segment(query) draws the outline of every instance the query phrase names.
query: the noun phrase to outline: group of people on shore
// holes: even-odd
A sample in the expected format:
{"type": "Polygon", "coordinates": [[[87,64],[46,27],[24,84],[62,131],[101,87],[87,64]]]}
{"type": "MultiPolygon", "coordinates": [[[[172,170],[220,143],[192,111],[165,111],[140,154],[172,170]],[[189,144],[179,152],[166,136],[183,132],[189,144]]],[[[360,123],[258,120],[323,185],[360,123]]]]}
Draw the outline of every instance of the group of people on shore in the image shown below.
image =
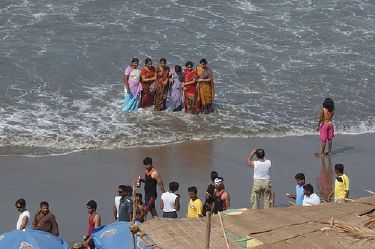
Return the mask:
{"type": "MultiPolygon", "coordinates": [[[[134,182],[133,186],[140,187],[143,183],[144,187],[144,200],[142,194],[137,191],[133,191],[133,187],[129,185],[119,185],[117,189],[117,194],[114,199],[113,206],[113,217],[114,221],[125,221],[129,222],[133,220],[140,222],[144,222],[149,212],[153,218],[158,216],[155,204],[158,195],[157,190],[158,186],[162,194],[160,197],[160,206],[163,218],[177,218],[181,206],[180,199],[180,195],[177,193],[179,189],[179,183],[173,181],[169,183],[169,190],[166,190],[161,176],[154,166],[151,156],[143,159],[144,171],[144,177],[139,176],[134,182]],[[133,202],[133,192],[136,192],[134,201],[133,202]]],[[[205,216],[208,211],[214,214],[224,211],[230,208],[230,195],[225,188],[224,180],[216,171],[212,171],[210,175],[211,182],[208,186],[205,192],[205,197],[203,201],[198,197],[198,191],[196,186],[191,186],[187,188],[187,193],[189,197],[189,201],[186,205],[187,209],[186,217],[192,218],[205,216]]],[[[250,202],[253,209],[261,208],[261,199],[263,199],[263,208],[269,208],[273,206],[272,192],[270,170],[272,165],[271,161],[265,155],[265,151],[260,148],[254,148],[249,154],[247,160],[247,164],[253,171],[253,184],[250,202]]],[[[16,228],[21,230],[26,228],[30,228],[45,231],[57,236],[59,235],[59,229],[55,216],[49,211],[49,205],[46,201],[40,202],[40,208],[35,214],[32,223],[30,213],[26,207],[26,202],[23,198],[16,201],[15,206],[20,213],[16,228]]],[[[306,182],[304,173],[297,173],[295,179],[297,184],[294,194],[287,194],[288,197],[295,200],[295,205],[300,206],[310,206],[320,204],[320,199],[314,191],[313,186],[306,182]]],[[[335,203],[342,203],[346,201],[349,195],[349,178],[344,172],[344,166],[336,163],[335,168],[336,177],[333,191],[324,197],[325,201],[331,201],[333,196],[335,203]]],[[[95,200],[91,200],[86,203],[88,214],[88,230],[83,242],[78,248],[92,249],[95,246],[91,237],[93,230],[101,226],[101,218],[97,210],[97,204],[95,200]]]]}
{"type": "MultiPolygon", "coordinates": [[[[266,158],[264,150],[259,148],[255,148],[249,153],[247,161],[248,166],[254,171],[253,178],[254,176],[251,198],[252,208],[256,209],[260,207],[260,199],[263,199],[264,203],[264,208],[268,208],[274,206],[272,195],[272,186],[271,182],[270,171],[272,164],[270,160],[266,158]]],[[[305,176],[302,172],[295,175],[295,179],[297,183],[296,187],[295,194],[287,194],[288,197],[295,200],[295,203],[291,203],[292,205],[303,206],[311,206],[321,204],[321,199],[314,191],[313,186],[309,183],[305,183],[305,176]]],[[[322,196],[324,201],[329,202],[333,199],[335,203],[344,203],[348,199],[350,183],[349,177],[344,172],[344,164],[336,164],[335,169],[336,179],[335,177],[334,189],[327,193],[321,191],[324,196],[322,196]]]]}
{"type": "Polygon", "coordinates": [[[207,65],[207,59],[201,59],[197,67],[190,61],[186,62],[183,68],[179,65],[175,65],[174,68],[170,69],[165,58],[161,58],[158,67],[153,66],[151,58],[146,58],[142,69],[138,69],[139,61],[137,58],[133,58],[129,66],[127,66],[124,72],[124,82],[125,96],[122,111],[128,111],[135,110],[139,108],[146,108],[154,105],[154,110],[159,111],[167,110],[167,99],[170,95],[170,109],[173,111],[180,111],[184,109],[186,113],[196,114],[201,113],[209,114],[213,112],[214,92],[214,85],[213,74],[211,70],[207,65]]]}

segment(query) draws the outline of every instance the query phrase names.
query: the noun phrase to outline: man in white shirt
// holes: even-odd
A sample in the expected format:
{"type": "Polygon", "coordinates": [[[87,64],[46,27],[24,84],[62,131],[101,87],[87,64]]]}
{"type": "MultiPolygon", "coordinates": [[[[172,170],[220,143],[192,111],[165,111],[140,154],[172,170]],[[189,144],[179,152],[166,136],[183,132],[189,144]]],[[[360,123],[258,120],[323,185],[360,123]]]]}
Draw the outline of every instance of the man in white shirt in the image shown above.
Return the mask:
{"type": "Polygon", "coordinates": [[[15,205],[17,209],[20,213],[19,217],[17,222],[16,229],[21,230],[25,229],[25,228],[30,226],[29,223],[30,217],[30,213],[26,208],[26,202],[24,199],[20,199],[16,201],[15,205]]]}
{"type": "Polygon", "coordinates": [[[313,186],[310,184],[305,184],[303,187],[304,191],[304,195],[303,204],[301,205],[305,206],[309,206],[318,205],[320,204],[320,200],[319,196],[314,193],[313,186]]]}
{"type": "Polygon", "coordinates": [[[252,192],[251,197],[252,208],[255,209],[259,208],[260,197],[263,197],[264,201],[264,208],[268,208],[271,207],[271,191],[272,193],[271,185],[270,174],[269,174],[271,166],[271,161],[265,158],[265,153],[263,149],[253,149],[249,154],[247,161],[249,167],[254,170],[254,179],[252,192]],[[258,160],[254,159],[255,154],[258,160]]]}

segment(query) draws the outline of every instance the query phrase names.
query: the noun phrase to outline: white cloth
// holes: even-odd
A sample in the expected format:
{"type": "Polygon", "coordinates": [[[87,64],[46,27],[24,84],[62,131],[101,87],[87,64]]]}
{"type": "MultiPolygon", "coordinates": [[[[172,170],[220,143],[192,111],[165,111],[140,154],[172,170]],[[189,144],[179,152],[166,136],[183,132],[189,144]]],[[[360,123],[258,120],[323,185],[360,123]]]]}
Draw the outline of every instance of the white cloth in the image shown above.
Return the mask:
{"type": "Polygon", "coordinates": [[[115,204],[117,212],[117,217],[116,217],[118,220],[119,216],[119,208],[121,197],[122,196],[115,196],[115,204]]]}
{"type": "Polygon", "coordinates": [[[269,170],[270,172],[271,165],[272,165],[270,160],[261,161],[257,160],[258,161],[254,161],[254,179],[261,180],[270,179],[269,170]]]}
{"type": "Polygon", "coordinates": [[[28,222],[26,224],[25,228],[28,227],[30,227],[30,212],[27,210],[26,210],[21,213],[20,214],[16,225],[16,229],[20,230],[20,227],[22,223],[23,218],[26,216],[28,217],[28,222]]]}
{"type": "Polygon", "coordinates": [[[177,195],[173,193],[169,192],[166,192],[161,195],[161,199],[163,202],[164,206],[163,211],[166,212],[171,212],[176,211],[175,205],[175,201],[177,197],[177,195]]]}
{"type": "Polygon", "coordinates": [[[319,196],[314,193],[309,196],[305,195],[304,194],[303,204],[301,205],[305,206],[309,206],[318,205],[320,204],[320,200],[319,196]]]}

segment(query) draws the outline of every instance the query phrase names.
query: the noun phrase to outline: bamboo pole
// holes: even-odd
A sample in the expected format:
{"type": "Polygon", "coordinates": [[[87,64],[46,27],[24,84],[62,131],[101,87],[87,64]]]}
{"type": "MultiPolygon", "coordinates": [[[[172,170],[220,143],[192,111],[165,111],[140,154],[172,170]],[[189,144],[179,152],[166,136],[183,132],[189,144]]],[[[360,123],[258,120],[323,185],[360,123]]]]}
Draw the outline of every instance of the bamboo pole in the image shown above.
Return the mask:
{"type": "Polygon", "coordinates": [[[135,224],[136,208],[136,185],[134,182],[133,187],[132,197],[133,201],[133,208],[132,221],[131,225],[133,228],[132,230],[131,228],[132,236],[132,248],[135,249],[136,249],[135,233],[133,229],[134,229],[135,224]]]}
{"type": "Polygon", "coordinates": [[[227,249],[231,249],[230,248],[227,237],[225,231],[223,223],[223,218],[222,220],[221,212],[218,212],[219,217],[221,225],[222,230],[225,240],[227,249]]]}
{"type": "Polygon", "coordinates": [[[206,247],[204,248],[209,249],[210,245],[210,241],[211,227],[211,219],[212,215],[211,211],[207,211],[206,214],[207,219],[206,230],[206,247]]]}

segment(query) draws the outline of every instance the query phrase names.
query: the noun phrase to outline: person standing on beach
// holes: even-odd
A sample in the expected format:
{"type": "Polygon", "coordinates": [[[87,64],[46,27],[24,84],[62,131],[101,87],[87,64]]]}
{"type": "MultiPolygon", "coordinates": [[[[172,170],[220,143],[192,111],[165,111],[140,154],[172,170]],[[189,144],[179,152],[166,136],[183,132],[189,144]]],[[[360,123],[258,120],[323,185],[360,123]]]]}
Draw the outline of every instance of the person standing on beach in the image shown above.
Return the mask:
{"type": "Polygon", "coordinates": [[[30,213],[27,209],[26,206],[26,202],[24,199],[20,199],[15,202],[16,209],[17,209],[20,214],[16,225],[16,229],[18,230],[22,230],[29,226],[30,217],[30,213]]]}
{"type": "Polygon", "coordinates": [[[331,201],[332,196],[334,196],[334,202],[338,203],[342,203],[346,202],[346,198],[348,198],[349,194],[350,181],[348,176],[344,173],[344,165],[342,164],[336,164],[335,167],[335,172],[337,176],[335,182],[334,191],[329,194],[327,201],[331,201]]]}
{"type": "Polygon", "coordinates": [[[136,193],[135,203],[136,207],[135,214],[135,221],[141,222],[141,223],[145,221],[145,208],[142,200],[143,198],[141,193],[136,193]]]}
{"type": "Polygon", "coordinates": [[[202,201],[198,198],[197,193],[197,188],[194,186],[192,186],[188,188],[188,192],[190,200],[189,201],[187,211],[187,217],[189,218],[193,218],[202,217],[202,210],[203,206],[202,201]]]}
{"type": "Polygon", "coordinates": [[[214,201],[212,209],[212,212],[216,214],[216,213],[224,211],[230,208],[230,197],[229,193],[225,190],[224,179],[221,177],[217,177],[214,181],[214,188],[215,186],[213,197],[214,201]]]}
{"type": "Polygon", "coordinates": [[[206,216],[207,211],[212,211],[214,200],[215,202],[214,195],[215,188],[214,181],[217,177],[218,179],[218,173],[215,171],[211,171],[210,178],[212,182],[212,183],[208,185],[206,192],[205,202],[203,206],[203,211],[202,215],[205,216],[206,216]]]}
{"type": "Polygon", "coordinates": [[[145,167],[145,178],[143,179],[141,178],[137,181],[145,183],[144,189],[145,193],[145,203],[146,207],[145,212],[145,216],[146,218],[148,212],[150,211],[153,217],[157,217],[158,215],[155,206],[155,201],[157,197],[157,191],[156,186],[159,185],[161,192],[164,193],[165,191],[163,182],[161,177],[157,170],[153,167],[152,161],[152,157],[146,157],[143,161],[143,163],[145,167]]]}
{"type": "Polygon", "coordinates": [[[249,167],[254,170],[254,179],[252,192],[251,197],[252,208],[255,209],[259,208],[259,204],[261,196],[264,200],[264,208],[268,208],[271,207],[271,194],[272,188],[271,190],[270,169],[272,165],[271,161],[265,158],[265,153],[263,149],[258,149],[254,148],[249,154],[247,161],[249,167]],[[254,159],[255,154],[258,160],[254,159]]]}
{"type": "Polygon", "coordinates": [[[300,206],[302,206],[304,197],[304,190],[303,186],[305,185],[305,176],[303,173],[299,173],[295,175],[295,179],[297,183],[295,191],[295,194],[287,194],[288,197],[295,200],[295,205],[300,206]]]}
{"type": "Polygon", "coordinates": [[[118,186],[118,191],[117,189],[118,194],[119,195],[115,196],[113,205],[112,209],[113,213],[113,217],[115,221],[117,221],[119,216],[119,210],[120,200],[122,197],[123,192],[125,188],[125,185],[122,185],[118,186]]]}
{"type": "Polygon", "coordinates": [[[120,184],[118,192],[121,196],[119,208],[119,215],[118,221],[122,221],[129,222],[132,220],[133,210],[133,206],[132,195],[133,189],[131,186],[127,186],[121,185],[120,184]]]}
{"type": "Polygon", "coordinates": [[[332,140],[334,136],[334,130],[332,122],[333,117],[334,113],[334,103],[332,99],[330,98],[326,98],[323,103],[323,107],[321,111],[317,127],[317,131],[320,132],[321,145],[321,149],[320,156],[325,156],[325,149],[327,141],[328,141],[328,155],[332,155],[332,140]]]}
{"type": "Polygon", "coordinates": [[[176,194],[179,188],[179,184],[176,182],[170,182],[169,185],[169,191],[166,192],[161,195],[160,206],[160,207],[163,211],[163,213],[162,217],[165,218],[177,218],[177,213],[180,209],[180,198],[179,194],[176,194]]]}
{"type": "Polygon", "coordinates": [[[52,234],[56,236],[60,235],[59,234],[58,224],[57,223],[54,214],[49,211],[49,206],[48,202],[44,201],[43,200],[40,204],[40,208],[36,214],[35,213],[34,219],[32,225],[32,229],[36,230],[40,230],[51,233],[52,234]]]}
{"type": "Polygon", "coordinates": [[[84,239],[84,243],[85,245],[89,245],[90,244],[92,239],[91,236],[94,229],[98,228],[101,224],[101,218],[99,214],[97,212],[97,204],[95,200],[91,200],[86,204],[87,208],[87,211],[89,215],[88,220],[88,229],[87,234],[84,239]]]}
{"type": "Polygon", "coordinates": [[[312,185],[310,184],[306,184],[303,186],[304,192],[304,197],[302,206],[311,206],[318,205],[320,204],[320,200],[319,196],[314,193],[314,190],[312,185]]]}

